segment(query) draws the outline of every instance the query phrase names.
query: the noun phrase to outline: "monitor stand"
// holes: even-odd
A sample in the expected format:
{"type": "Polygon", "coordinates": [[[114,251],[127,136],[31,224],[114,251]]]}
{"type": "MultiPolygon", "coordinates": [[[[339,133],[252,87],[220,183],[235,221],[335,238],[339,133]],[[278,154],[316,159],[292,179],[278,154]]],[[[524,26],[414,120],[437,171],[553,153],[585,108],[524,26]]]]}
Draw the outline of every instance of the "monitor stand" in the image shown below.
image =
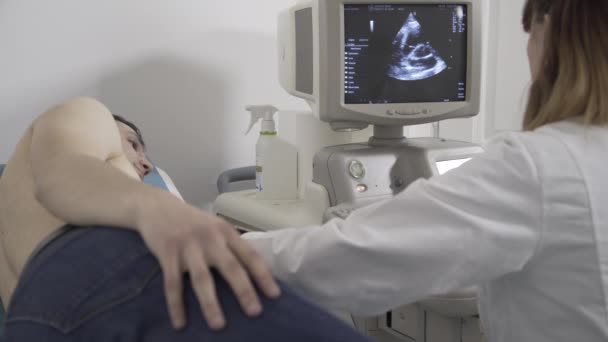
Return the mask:
{"type": "Polygon", "coordinates": [[[346,205],[356,208],[367,205],[371,201],[377,201],[383,197],[390,198],[403,190],[410,184],[420,178],[428,178],[442,174],[448,165],[459,165],[457,162],[470,159],[483,151],[480,146],[467,142],[450,140],[437,137],[407,138],[403,135],[403,126],[374,126],[373,135],[367,142],[329,146],[321,149],[315,154],[313,162],[313,182],[324,187],[329,194],[331,206],[346,205]]]}
{"type": "Polygon", "coordinates": [[[375,146],[379,147],[386,146],[392,146],[405,145],[407,142],[407,138],[403,134],[403,126],[381,126],[375,125],[373,128],[373,136],[369,140],[368,144],[371,146],[375,146]]]}

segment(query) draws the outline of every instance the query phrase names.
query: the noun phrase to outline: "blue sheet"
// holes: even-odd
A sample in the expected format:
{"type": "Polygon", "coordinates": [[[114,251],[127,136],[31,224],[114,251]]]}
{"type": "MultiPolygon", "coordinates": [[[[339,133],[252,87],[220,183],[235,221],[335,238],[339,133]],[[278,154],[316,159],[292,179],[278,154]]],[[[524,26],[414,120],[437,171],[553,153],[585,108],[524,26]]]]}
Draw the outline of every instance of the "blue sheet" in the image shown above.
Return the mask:
{"type": "Polygon", "coordinates": [[[144,181],[146,183],[163,189],[169,191],[168,187],[164,180],[163,180],[156,167],[154,167],[152,171],[147,175],[145,176],[144,181]]]}

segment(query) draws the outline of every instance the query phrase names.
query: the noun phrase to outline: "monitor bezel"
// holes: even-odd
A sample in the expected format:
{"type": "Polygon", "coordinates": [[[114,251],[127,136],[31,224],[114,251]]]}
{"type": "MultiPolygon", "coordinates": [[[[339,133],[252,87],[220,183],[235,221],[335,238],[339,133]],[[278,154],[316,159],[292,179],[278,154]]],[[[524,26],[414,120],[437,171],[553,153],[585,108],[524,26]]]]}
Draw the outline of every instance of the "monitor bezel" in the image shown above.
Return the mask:
{"type": "Polygon", "coordinates": [[[318,49],[315,74],[324,75],[325,83],[318,79],[315,89],[316,97],[315,111],[321,120],[329,122],[355,122],[379,125],[413,125],[453,118],[471,117],[479,114],[480,100],[482,53],[481,48],[482,0],[439,1],[419,0],[338,0],[336,1],[318,1],[316,10],[318,25],[315,25],[318,49]],[[345,96],[345,5],[362,5],[360,4],[423,5],[461,5],[467,7],[467,51],[466,96],[465,101],[373,104],[346,104],[345,96]],[[336,62],[332,56],[339,56],[336,62]]]}

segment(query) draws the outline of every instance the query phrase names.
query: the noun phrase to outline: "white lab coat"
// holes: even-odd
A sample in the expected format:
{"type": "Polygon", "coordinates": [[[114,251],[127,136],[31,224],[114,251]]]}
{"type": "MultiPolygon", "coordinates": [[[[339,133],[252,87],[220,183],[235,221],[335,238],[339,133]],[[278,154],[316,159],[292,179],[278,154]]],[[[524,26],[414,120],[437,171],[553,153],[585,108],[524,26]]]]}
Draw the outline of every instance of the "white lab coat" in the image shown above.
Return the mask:
{"type": "Polygon", "coordinates": [[[490,341],[519,342],[608,341],[608,178],[608,128],[585,127],[573,120],[545,126],[533,132],[509,134],[492,143],[485,154],[442,176],[416,182],[391,200],[355,211],[347,220],[335,219],[322,226],[245,235],[270,264],[277,276],[315,302],[327,308],[343,310],[362,315],[376,314],[404,304],[473,285],[480,285],[480,310],[483,324],[490,341]]]}

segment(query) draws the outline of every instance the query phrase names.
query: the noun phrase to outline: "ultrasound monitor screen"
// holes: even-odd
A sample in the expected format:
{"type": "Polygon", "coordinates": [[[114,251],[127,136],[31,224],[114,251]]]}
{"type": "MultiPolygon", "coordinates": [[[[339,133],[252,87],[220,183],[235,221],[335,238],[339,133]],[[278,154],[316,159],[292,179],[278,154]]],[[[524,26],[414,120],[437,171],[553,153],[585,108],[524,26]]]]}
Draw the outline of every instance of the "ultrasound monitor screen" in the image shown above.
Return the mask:
{"type": "Polygon", "coordinates": [[[462,4],[409,4],[375,5],[344,4],[345,66],[344,91],[346,104],[418,103],[425,102],[457,102],[466,100],[467,52],[467,6],[462,4]]]}

